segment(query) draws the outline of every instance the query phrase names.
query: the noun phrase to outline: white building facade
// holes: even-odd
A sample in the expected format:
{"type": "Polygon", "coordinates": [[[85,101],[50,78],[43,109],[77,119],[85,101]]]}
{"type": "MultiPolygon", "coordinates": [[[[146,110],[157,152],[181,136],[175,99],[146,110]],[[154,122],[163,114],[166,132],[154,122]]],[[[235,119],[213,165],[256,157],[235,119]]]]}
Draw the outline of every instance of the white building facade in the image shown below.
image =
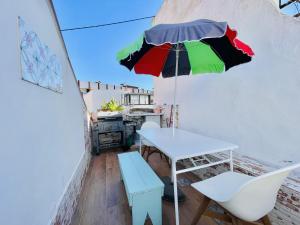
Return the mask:
{"type": "MultiPolygon", "coordinates": [[[[235,67],[224,73],[193,76],[179,76],[176,99],[179,106],[178,118],[179,122],[179,128],[188,130],[217,138],[237,144],[239,148],[236,155],[236,166],[257,175],[287,164],[300,162],[300,135],[300,86],[299,63],[300,45],[299,39],[300,33],[300,20],[293,17],[281,14],[277,3],[271,0],[165,0],[154,20],[154,24],[186,22],[202,18],[220,21],[227,21],[230,27],[237,30],[239,38],[249,44],[255,53],[252,62],[235,67]]],[[[299,195],[299,172],[294,177],[287,180],[286,184],[282,187],[276,208],[272,215],[273,224],[283,225],[294,224],[300,224],[299,201],[294,197],[299,195]]],[[[164,79],[159,77],[154,79],[154,102],[158,105],[172,105],[174,91],[173,78],[164,79]]]]}

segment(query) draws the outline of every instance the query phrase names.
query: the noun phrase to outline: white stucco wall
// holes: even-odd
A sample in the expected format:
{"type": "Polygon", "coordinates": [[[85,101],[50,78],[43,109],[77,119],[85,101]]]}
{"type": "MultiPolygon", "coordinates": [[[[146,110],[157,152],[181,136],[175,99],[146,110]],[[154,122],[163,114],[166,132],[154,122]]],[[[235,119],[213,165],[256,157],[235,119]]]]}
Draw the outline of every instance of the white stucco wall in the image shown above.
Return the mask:
{"type": "Polygon", "coordinates": [[[108,90],[104,89],[105,90],[93,90],[83,95],[84,99],[85,102],[89,112],[97,112],[98,109],[101,109],[101,105],[113,99],[120,103],[122,102],[122,97],[124,93],[121,89],[115,89],[115,90],[112,88],[108,90]]]}
{"type": "MultiPolygon", "coordinates": [[[[231,69],[226,73],[215,75],[184,76],[178,78],[178,86],[177,101],[179,105],[179,123],[182,128],[230,141],[240,146],[239,152],[267,161],[279,163],[285,160],[300,161],[300,140],[299,136],[300,130],[300,74],[299,70],[300,64],[299,58],[300,52],[300,21],[289,16],[282,15],[272,0],[166,0],[155,18],[155,24],[181,22],[204,18],[220,21],[228,21],[231,27],[237,29],[239,33],[239,38],[251,46],[256,54],[252,62],[231,69]]],[[[173,79],[156,78],[154,82],[155,92],[155,104],[172,104],[173,96],[173,79]]]]}
{"type": "Polygon", "coordinates": [[[1,104],[0,121],[0,224],[19,225],[42,225],[49,224],[56,212],[60,200],[72,176],[84,153],[83,104],[80,94],[60,38],[51,9],[47,0],[3,0],[0,7],[0,26],[1,30],[0,39],[0,100],[1,104]],[[21,80],[21,76],[17,16],[22,17],[26,22],[39,36],[42,41],[49,46],[58,57],[62,64],[63,84],[63,95],[21,80]]]}

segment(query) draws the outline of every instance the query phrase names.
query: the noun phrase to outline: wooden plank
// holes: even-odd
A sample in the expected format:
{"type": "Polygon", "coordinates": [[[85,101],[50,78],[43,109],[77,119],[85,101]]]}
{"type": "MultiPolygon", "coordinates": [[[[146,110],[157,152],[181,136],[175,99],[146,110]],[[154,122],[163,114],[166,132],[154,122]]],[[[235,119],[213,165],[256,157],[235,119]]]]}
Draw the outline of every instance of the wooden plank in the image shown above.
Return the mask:
{"type": "MultiPolygon", "coordinates": [[[[93,157],[78,203],[75,213],[72,219],[71,225],[98,225],[102,224],[109,225],[132,225],[131,210],[129,206],[128,206],[126,194],[123,182],[120,179],[120,174],[118,164],[117,154],[122,152],[117,149],[112,151],[104,153],[98,156],[93,157]]],[[[194,216],[198,207],[202,200],[203,196],[189,186],[184,186],[182,189],[186,196],[186,201],[179,204],[181,217],[180,220],[181,224],[190,224],[192,219],[194,216]]],[[[162,176],[166,176],[170,175],[170,169],[167,162],[165,160],[161,160],[159,155],[155,154],[150,158],[149,163],[156,173],[162,176]]],[[[165,201],[163,203],[163,225],[175,225],[174,214],[174,207],[172,203],[165,201]]],[[[177,176],[180,178],[185,178],[190,180],[193,182],[199,181],[197,177],[192,173],[188,173],[177,176]]],[[[203,217],[198,223],[197,225],[208,225],[215,224],[209,217],[203,217]]],[[[152,225],[151,221],[147,220],[145,225],[152,225]]]]}
{"type": "Polygon", "coordinates": [[[201,203],[194,218],[193,219],[191,225],[196,225],[203,215],[207,208],[210,202],[210,199],[206,197],[205,196],[202,203],[201,201],[201,203]]]}
{"type": "Polygon", "coordinates": [[[107,198],[106,199],[107,203],[107,207],[113,207],[119,204],[124,203],[128,204],[127,198],[122,198],[122,193],[121,195],[122,188],[122,184],[120,178],[119,171],[119,167],[117,159],[117,155],[111,152],[110,151],[107,155],[106,166],[106,194],[107,198]]]}
{"type": "Polygon", "coordinates": [[[216,212],[210,211],[206,211],[204,215],[205,216],[206,216],[217,219],[223,221],[230,223],[231,223],[232,219],[227,215],[225,214],[221,214],[216,212]]]}

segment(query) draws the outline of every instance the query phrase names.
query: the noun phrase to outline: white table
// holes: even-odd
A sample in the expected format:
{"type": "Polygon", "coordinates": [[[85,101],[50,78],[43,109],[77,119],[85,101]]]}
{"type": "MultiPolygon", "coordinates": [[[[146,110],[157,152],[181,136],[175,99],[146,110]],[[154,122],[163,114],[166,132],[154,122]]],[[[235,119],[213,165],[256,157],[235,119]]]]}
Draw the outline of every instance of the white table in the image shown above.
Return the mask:
{"type": "Polygon", "coordinates": [[[169,157],[172,162],[172,168],[171,166],[172,175],[172,179],[174,183],[174,193],[175,211],[175,215],[176,225],[179,225],[179,211],[178,207],[177,184],[177,175],[182,173],[189,172],[200,169],[224,163],[230,163],[230,169],[233,170],[232,151],[238,148],[238,146],[230,143],[197,134],[179,129],[175,129],[174,134],[172,128],[147,128],[136,132],[140,135],[140,151],[141,153],[142,140],[145,139],[162,152],[169,157]],[[196,166],[190,168],[178,170],[176,168],[176,164],[178,160],[186,159],[194,157],[223,152],[226,152],[229,151],[229,158],[216,162],[212,162],[204,165],[196,166]]]}

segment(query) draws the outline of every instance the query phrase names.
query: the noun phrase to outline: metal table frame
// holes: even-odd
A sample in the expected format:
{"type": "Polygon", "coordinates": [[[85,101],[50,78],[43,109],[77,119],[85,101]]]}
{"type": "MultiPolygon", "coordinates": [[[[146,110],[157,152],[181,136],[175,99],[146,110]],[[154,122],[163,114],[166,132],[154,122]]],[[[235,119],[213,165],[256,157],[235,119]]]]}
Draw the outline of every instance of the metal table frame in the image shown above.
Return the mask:
{"type": "MultiPolygon", "coordinates": [[[[185,153],[180,156],[173,156],[171,151],[166,151],[167,147],[171,149],[172,147],[176,146],[176,137],[172,142],[173,146],[168,146],[164,145],[163,148],[158,141],[150,138],[145,135],[142,130],[136,131],[140,135],[139,146],[139,150],[141,154],[142,140],[144,139],[151,143],[154,146],[169,157],[172,162],[171,167],[172,176],[171,177],[173,181],[174,185],[174,199],[175,217],[176,225],[179,225],[179,210],[178,206],[177,183],[177,175],[180,174],[197,170],[213,166],[226,163],[230,163],[230,170],[233,171],[233,151],[239,147],[233,144],[214,139],[197,134],[185,131],[178,129],[175,130],[180,134],[190,136],[194,139],[202,139],[206,140],[206,143],[202,143],[207,145],[208,143],[212,144],[217,143],[223,147],[209,149],[206,151],[201,151],[197,152],[193,151],[192,154],[186,147],[183,151],[185,153]],[[229,158],[215,162],[210,162],[204,165],[194,166],[189,168],[177,170],[176,168],[176,164],[179,160],[202,156],[211,154],[220,153],[223,152],[229,152],[229,158]]],[[[146,130],[153,133],[156,132],[165,131],[162,133],[168,133],[167,129],[168,129],[172,132],[169,128],[149,128],[146,130]]],[[[201,146],[201,141],[192,147],[196,149],[199,148],[199,143],[201,146]]],[[[197,140],[194,141],[197,143],[197,140]]]]}

